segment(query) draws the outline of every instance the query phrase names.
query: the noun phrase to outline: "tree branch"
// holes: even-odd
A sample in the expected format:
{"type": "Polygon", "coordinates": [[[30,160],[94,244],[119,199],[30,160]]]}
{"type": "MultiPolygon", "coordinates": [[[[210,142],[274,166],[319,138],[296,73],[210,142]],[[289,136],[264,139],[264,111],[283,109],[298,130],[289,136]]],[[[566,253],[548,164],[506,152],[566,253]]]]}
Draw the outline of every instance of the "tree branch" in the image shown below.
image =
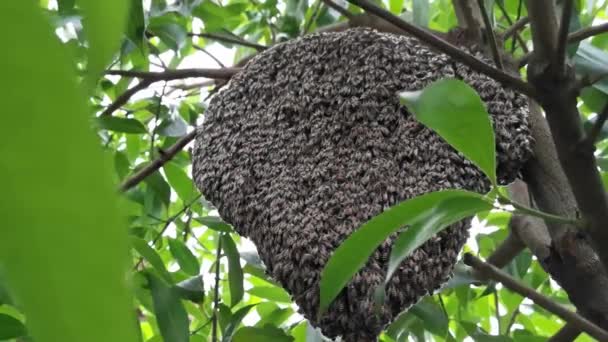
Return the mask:
{"type": "Polygon", "coordinates": [[[536,304],[553,313],[599,340],[608,340],[608,332],[576,313],[553,301],[549,298],[541,294],[535,290],[522,284],[504,272],[493,266],[484,262],[471,254],[467,253],[464,256],[464,262],[487,276],[502,283],[505,287],[521,295],[530,299],[536,304]]]}
{"type": "Polygon", "coordinates": [[[586,142],[590,145],[594,145],[598,138],[605,123],[608,118],[608,102],[604,107],[601,113],[599,113],[598,117],[589,133],[586,138],[586,142]]]}
{"type": "Polygon", "coordinates": [[[530,22],[528,17],[524,17],[524,18],[519,19],[503,32],[503,35],[505,39],[516,33],[526,25],[530,22]]]}
{"type": "Polygon", "coordinates": [[[187,78],[200,78],[198,77],[214,79],[229,79],[241,70],[241,68],[230,67],[232,68],[221,68],[217,69],[199,68],[168,70],[160,72],[149,72],[133,70],[110,70],[106,71],[106,75],[116,75],[124,77],[134,77],[153,82],[162,81],[168,81],[187,78]]]}
{"type": "Polygon", "coordinates": [[[559,331],[548,340],[548,342],[571,342],[575,340],[579,336],[581,332],[577,327],[570,323],[566,323],[559,331]]]}
{"type": "Polygon", "coordinates": [[[380,17],[414,36],[434,48],[450,56],[456,60],[468,66],[475,71],[485,74],[518,91],[531,97],[536,97],[536,92],[534,87],[518,78],[493,67],[476,58],[462,49],[451,44],[442,39],[435,36],[426,31],[415,26],[393,15],[389,12],[365,0],[347,0],[350,2],[362,8],[368,12],[380,17]]]}
{"type": "Polygon", "coordinates": [[[125,192],[138,184],[173,158],[178,153],[190,142],[196,137],[196,129],[181,138],[173,145],[169,148],[161,153],[159,157],[141,169],[121,184],[120,188],[120,192],[125,192]]]}
{"type": "Polygon", "coordinates": [[[599,25],[583,28],[572,33],[568,37],[568,43],[577,42],[583,40],[590,37],[608,32],[608,23],[604,23],[599,25]]]}
{"type": "Polygon", "coordinates": [[[480,10],[485,26],[485,31],[495,63],[497,68],[504,71],[504,67],[502,59],[494,32],[491,23],[488,13],[485,7],[484,0],[477,0],[480,10]]]}
{"type": "Polygon", "coordinates": [[[320,0],[332,9],[336,11],[346,18],[350,20],[355,16],[346,9],[337,4],[331,0],[320,0]]]}
{"type": "Polygon", "coordinates": [[[116,98],[114,102],[109,105],[99,116],[108,116],[125,104],[126,104],[133,95],[151,85],[155,81],[151,80],[141,80],[138,84],[127,90],[122,94],[116,98]]]}
{"type": "Polygon", "coordinates": [[[189,32],[188,35],[192,37],[200,37],[217,41],[226,43],[231,44],[239,45],[252,48],[258,51],[262,51],[268,48],[268,47],[260,44],[248,41],[237,36],[233,37],[225,35],[218,34],[212,33],[195,33],[189,32]]]}
{"type": "Polygon", "coordinates": [[[565,73],[566,54],[566,50],[568,43],[568,35],[570,18],[572,13],[573,7],[573,0],[564,0],[564,6],[560,23],[559,33],[557,42],[557,46],[555,55],[555,59],[553,63],[557,73],[565,73]]]}

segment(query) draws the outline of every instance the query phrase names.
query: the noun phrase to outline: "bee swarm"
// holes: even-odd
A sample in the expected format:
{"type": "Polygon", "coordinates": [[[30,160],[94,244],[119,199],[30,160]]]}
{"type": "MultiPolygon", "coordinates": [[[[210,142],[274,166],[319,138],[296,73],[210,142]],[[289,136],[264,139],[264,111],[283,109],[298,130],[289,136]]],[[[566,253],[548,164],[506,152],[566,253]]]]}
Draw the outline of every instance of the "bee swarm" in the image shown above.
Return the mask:
{"type": "Polygon", "coordinates": [[[465,189],[482,193],[489,189],[489,182],[480,171],[433,132],[419,123],[399,102],[397,92],[405,90],[420,90],[432,82],[444,78],[459,78],[474,88],[485,102],[495,128],[499,179],[503,184],[512,181],[531,154],[531,140],[527,118],[528,109],[525,97],[423,45],[417,39],[362,29],[354,29],[343,32],[314,34],[274,46],[252,59],[211,102],[202,125],[198,128],[194,153],[193,175],[199,188],[237,232],[254,242],[269,274],[288,290],[304,315],[328,337],[342,336],[344,341],[371,341],[401,312],[441,286],[450,277],[459,252],[468,236],[469,219],[456,223],[429,240],[404,261],[386,288],[386,303],[378,310],[374,307],[373,294],[375,288],[383,282],[394,235],[380,246],[317,323],[320,273],[334,250],[360,225],[394,204],[424,193],[445,189],[465,189]]]}

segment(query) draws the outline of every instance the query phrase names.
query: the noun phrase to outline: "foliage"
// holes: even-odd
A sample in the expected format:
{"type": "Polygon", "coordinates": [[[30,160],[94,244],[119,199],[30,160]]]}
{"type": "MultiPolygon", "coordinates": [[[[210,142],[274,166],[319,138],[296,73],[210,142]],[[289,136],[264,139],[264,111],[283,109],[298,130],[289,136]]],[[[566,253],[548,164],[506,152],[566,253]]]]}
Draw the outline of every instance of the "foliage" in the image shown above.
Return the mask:
{"type": "MultiPolygon", "coordinates": [[[[257,52],[256,45],[234,43],[240,40],[266,47],[347,20],[320,0],[230,0],[132,1],[40,0],[38,9],[29,1],[1,2],[0,36],[11,42],[0,56],[6,86],[2,92],[4,114],[0,169],[7,196],[0,205],[3,221],[0,243],[0,339],[48,341],[208,341],[214,333],[221,341],[322,341],[321,335],[298,314],[287,293],[263,273],[263,266],[250,243],[236,235],[197,190],[192,181],[190,158],[187,148],[124,194],[116,195],[118,187],[191,131],[202,119],[214,84],[188,80],[157,82],[139,92],[110,115],[99,114],[136,84],[132,77],[100,76],[106,68],[149,71],[195,67],[214,68],[233,65],[257,52]]],[[[468,337],[475,341],[543,341],[556,332],[564,323],[533,303],[495,284],[476,286],[460,264],[447,286],[401,315],[381,336],[380,341],[461,341],[468,337]]],[[[401,203],[363,225],[333,256],[322,280],[322,304],[327,306],[380,242],[404,224],[411,225],[394,246],[390,269],[433,233],[460,218],[478,213],[466,249],[486,259],[506,236],[510,212],[493,209],[495,197],[507,201],[497,188],[486,196],[459,191],[432,193],[401,203]]],[[[440,134],[486,173],[495,184],[493,134],[478,96],[459,81],[440,82],[404,99],[420,120],[440,134]],[[431,92],[461,94],[450,107],[478,115],[465,122],[432,115],[442,103],[427,100],[447,96],[431,92]]],[[[458,23],[450,0],[389,0],[380,3],[394,13],[430,29],[446,31],[458,23]]],[[[552,282],[529,251],[524,251],[505,268],[509,274],[560,303],[569,304],[565,292],[552,282]]],[[[569,52],[581,76],[605,73],[608,56],[608,34],[602,34],[570,46],[569,52]]],[[[580,107],[584,124],[591,127],[608,99],[608,79],[604,79],[582,90],[580,107]]],[[[579,1],[569,27],[574,30],[607,20],[608,1],[579,1]]],[[[498,32],[510,26],[505,14],[513,21],[527,14],[517,0],[485,1],[498,32]]],[[[608,171],[608,132],[602,131],[597,154],[601,172],[608,171]]],[[[505,40],[505,48],[519,58],[526,53],[513,39],[505,40]]],[[[531,47],[530,30],[525,27],[520,36],[531,47]]],[[[355,6],[341,3],[353,13],[361,13],[355,6]]],[[[583,334],[578,341],[591,340],[583,334]]]]}

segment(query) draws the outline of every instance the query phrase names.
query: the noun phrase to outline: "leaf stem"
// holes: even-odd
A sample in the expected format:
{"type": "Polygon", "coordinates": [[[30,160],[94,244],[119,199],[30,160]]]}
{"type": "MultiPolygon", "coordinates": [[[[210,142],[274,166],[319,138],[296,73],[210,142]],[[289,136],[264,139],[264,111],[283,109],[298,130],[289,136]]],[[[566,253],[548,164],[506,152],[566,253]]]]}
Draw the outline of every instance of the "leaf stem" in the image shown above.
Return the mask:
{"type": "Polygon", "coordinates": [[[507,204],[511,205],[516,209],[515,212],[521,214],[537,217],[548,221],[552,221],[557,223],[570,224],[580,228],[583,228],[585,225],[583,221],[579,219],[573,219],[552,214],[540,211],[526,206],[518,203],[499,193],[498,197],[498,201],[502,204],[507,204]]]}

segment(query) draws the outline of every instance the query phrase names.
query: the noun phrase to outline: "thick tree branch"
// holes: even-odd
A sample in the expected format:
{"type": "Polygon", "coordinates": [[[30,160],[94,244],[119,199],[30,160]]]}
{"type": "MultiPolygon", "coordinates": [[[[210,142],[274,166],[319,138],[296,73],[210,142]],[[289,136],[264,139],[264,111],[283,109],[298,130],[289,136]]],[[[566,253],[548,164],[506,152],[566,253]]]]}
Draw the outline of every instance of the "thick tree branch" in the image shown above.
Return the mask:
{"type": "Polygon", "coordinates": [[[579,30],[572,33],[568,36],[568,42],[570,43],[580,41],[590,37],[608,32],[608,23],[604,23],[599,25],[587,27],[579,30]]]}
{"type": "Polygon", "coordinates": [[[212,33],[202,33],[188,33],[189,36],[194,37],[200,37],[225,43],[239,45],[252,48],[257,50],[262,51],[269,47],[263,45],[245,40],[239,37],[212,33]]]}
{"type": "Polygon", "coordinates": [[[149,72],[133,70],[110,70],[106,71],[106,75],[116,75],[124,77],[132,77],[139,78],[153,82],[162,81],[169,81],[178,79],[193,78],[227,79],[229,79],[241,70],[241,68],[236,68],[233,67],[229,68],[210,69],[202,68],[183,69],[171,70],[167,70],[160,72],[149,72]]]}
{"type": "Polygon", "coordinates": [[[559,331],[548,340],[548,342],[571,342],[575,340],[580,334],[581,330],[574,325],[570,323],[566,323],[559,331]]]}
{"type": "Polygon", "coordinates": [[[159,157],[141,169],[121,184],[120,191],[124,192],[127,191],[138,184],[150,175],[159,169],[170,160],[178,153],[190,142],[196,137],[196,129],[181,138],[173,145],[169,148],[161,153],[159,157]]]}
{"type": "Polygon", "coordinates": [[[464,257],[464,262],[487,276],[502,283],[505,287],[521,295],[530,299],[536,304],[557,315],[569,323],[586,332],[590,335],[600,340],[608,340],[608,332],[604,330],[587,319],[557,303],[533,289],[522,284],[504,272],[493,266],[484,262],[471,254],[467,253],[464,257]]]}
{"type": "Polygon", "coordinates": [[[432,47],[450,56],[456,60],[470,67],[474,70],[497,80],[505,85],[533,98],[537,95],[534,87],[518,78],[493,67],[487,64],[461,49],[433,35],[428,32],[413,25],[393,15],[389,12],[365,0],[347,0],[350,2],[362,8],[366,11],[382,18],[412,35],[432,47]]]}
{"type": "Polygon", "coordinates": [[[560,24],[556,50],[555,57],[553,64],[556,69],[556,73],[564,73],[565,69],[566,59],[566,51],[568,43],[568,35],[570,19],[574,5],[572,0],[564,0],[564,7],[562,13],[560,24]]]}

